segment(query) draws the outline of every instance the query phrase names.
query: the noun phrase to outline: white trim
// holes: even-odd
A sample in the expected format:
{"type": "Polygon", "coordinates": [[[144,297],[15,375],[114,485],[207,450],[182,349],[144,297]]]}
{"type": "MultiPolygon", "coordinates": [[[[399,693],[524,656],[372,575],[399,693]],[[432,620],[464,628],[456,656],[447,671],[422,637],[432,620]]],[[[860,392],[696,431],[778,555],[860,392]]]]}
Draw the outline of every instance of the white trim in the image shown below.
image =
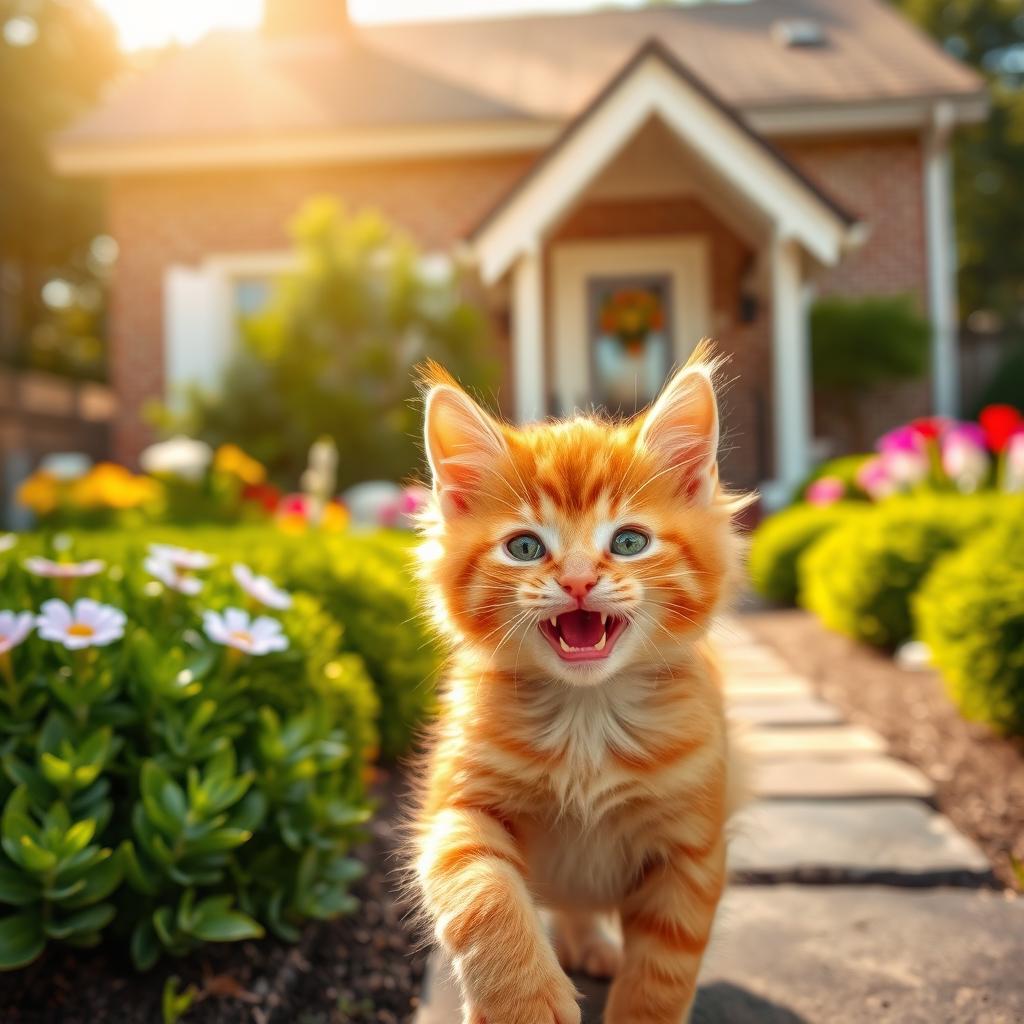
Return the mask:
{"type": "Polygon", "coordinates": [[[197,266],[174,264],[167,267],[164,274],[164,343],[165,399],[172,408],[180,406],[189,387],[197,387],[209,391],[215,390],[237,344],[237,326],[232,285],[237,279],[249,276],[283,274],[296,267],[296,256],[293,251],[214,254],[197,266]]]}
{"type": "Polygon", "coordinates": [[[834,266],[842,253],[849,227],[836,212],[703,95],[685,81],[655,53],[646,57],[584,118],[534,175],[485,226],[475,241],[484,282],[493,283],[509,269],[530,240],[541,237],[563,215],[649,118],[657,117],[686,142],[711,172],[766,214],[785,234],[797,238],[820,262],[834,266]]]}
{"type": "Polygon", "coordinates": [[[711,332],[711,302],[708,247],[705,238],[693,236],[663,240],[638,238],[601,242],[574,242],[555,245],[551,252],[552,299],[551,320],[553,391],[561,412],[566,413],[582,404],[589,405],[591,376],[588,331],[587,281],[594,275],[624,276],[655,274],[669,275],[671,282],[671,303],[674,331],[672,340],[674,363],[682,364],[699,341],[711,332]]]}
{"type": "Polygon", "coordinates": [[[932,329],[931,350],[931,372],[934,413],[945,416],[956,417],[959,404],[959,370],[957,324],[956,263],[951,184],[951,158],[949,140],[952,124],[952,112],[939,105],[926,145],[923,188],[925,215],[928,279],[928,306],[932,329]]]}
{"type": "Polygon", "coordinates": [[[770,502],[780,494],[789,494],[805,476],[810,467],[812,425],[809,323],[809,310],[812,294],[804,282],[800,248],[794,240],[778,236],[772,241],[770,262],[772,299],[773,341],[772,348],[776,479],[761,487],[770,502]]]}
{"type": "MultiPolygon", "coordinates": [[[[776,107],[748,107],[743,110],[744,119],[754,130],[769,136],[811,136],[886,131],[917,131],[930,125],[936,101],[935,96],[910,100],[893,100],[871,103],[846,103],[842,102],[776,107]]],[[[980,123],[987,117],[989,106],[987,95],[979,94],[947,100],[956,122],[964,124],[980,123]]]]}
{"type": "Polygon", "coordinates": [[[540,419],[545,415],[546,397],[544,358],[543,262],[537,246],[533,246],[522,255],[513,270],[513,315],[512,319],[513,343],[512,361],[515,380],[516,417],[519,422],[529,422],[540,419]]]}
{"type": "Polygon", "coordinates": [[[59,174],[87,176],[125,173],[140,174],[233,167],[338,164],[376,160],[410,160],[431,157],[530,152],[546,148],[557,136],[562,127],[554,122],[532,121],[469,122],[460,124],[437,124],[306,134],[270,135],[252,139],[225,140],[221,138],[161,141],[150,138],[133,142],[86,142],[70,137],[58,138],[50,150],[54,167],[59,174]]]}

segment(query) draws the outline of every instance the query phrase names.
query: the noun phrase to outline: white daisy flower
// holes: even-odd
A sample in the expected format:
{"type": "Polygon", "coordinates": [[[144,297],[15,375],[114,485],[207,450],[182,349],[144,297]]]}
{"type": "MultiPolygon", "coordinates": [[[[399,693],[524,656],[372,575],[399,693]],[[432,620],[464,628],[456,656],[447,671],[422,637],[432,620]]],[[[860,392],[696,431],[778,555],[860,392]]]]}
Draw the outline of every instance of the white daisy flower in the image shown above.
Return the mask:
{"type": "Polygon", "coordinates": [[[78,563],[68,562],[56,562],[46,558],[37,556],[26,559],[24,563],[25,569],[37,576],[58,579],[72,579],[89,577],[97,575],[106,568],[106,564],[103,560],[93,559],[78,563]]]}
{"type": "Polygon", "coordinates": [[[106,646],[122,638],[127,619],[124,612],[112,606],[101,604],[93,599],[83,598],[78,600],[71,606],[59,599],[48,600],[42,606],[42,613],[36,620],[41,638],[62,644],[68,650],[78,650],[90,647],[106,646]]]}
{"type": "Polygon", "coordinates": [[[235,579],[248,596],[264,606],[277,610],[288,610],[292,604],[292,598],[290,594],[277,586],[268,578],[255,573],[247,566],[236,562],[231,569],[235,579]]]}
{"type": "Polygon", "coordinates": [[[0,534],[0,554],[10,551],[17,544],[17,539],[16,535],[12,533],[0,534]]]}
{"type": "Polygon", "coordinates": [[[288,638],[283,634],[281,624],[276,620],[263,615],[251,620],[248,612],[235,608],[228,608],[222,614],[208,609],[203,616],[204,629],[208,638],[220,645],[227,646],[247,654],[261,656],[271,652],[284,651],[289,647],[288,638]]]}
{"type": "Polygon", "coordinates": [[[150,446],[140,454],[140,464],[145,473],[172,476],[191,482],[199,482],[205,474],[213,458],[213,449],[204,442],[183,436],[178,436],[150,446]]]}
{"type": "Polygon", "coordinates": [[[216,561],[215,557],[205,552],[164,544],[152,543],[147,547],[151,556],[179,570],[194,572],[210,568],[216,561]]]}
{"type": "Polygon", "coordinates": [[[0,656],[5,655],[24,641],[32,630],[35,624],[35,616],[30,612],[17,613],[10,611],[0,611],[0,656]]]}
{"type": "Polygon", "coordinates": [[[152,555],[144,561],[144,569],[167,588],[189,596],[195,596],[202,590],[203,582],[193,575],[180,569],[170,562],[152,555]]]}

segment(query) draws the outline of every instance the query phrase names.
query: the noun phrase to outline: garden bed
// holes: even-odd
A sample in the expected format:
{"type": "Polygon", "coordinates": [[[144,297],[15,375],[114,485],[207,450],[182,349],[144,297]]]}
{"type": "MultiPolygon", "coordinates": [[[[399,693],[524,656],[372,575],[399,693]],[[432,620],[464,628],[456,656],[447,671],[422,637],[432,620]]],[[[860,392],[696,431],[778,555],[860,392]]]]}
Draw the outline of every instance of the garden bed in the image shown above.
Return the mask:
{"type": "Polygon", "coordinates": [[[112,946],[78,952],[57,946],[28,968],[5,976],[0,983],[0,1019],[9,1024],[156,1024],[161,1020],[161,999],[166,978],[178,976],[182,990],[193,984],[201,995],[181,1019],[183,1024],[402,1024],[410,1018],[419,996],[426,954],[398,898],[398,799],[406,786],[398,774],[380,789],[382,804],[372,827],[372,839],[359,853],[369,872],[352,889],[361,902],[357,913],[328,924],[309,924],[297,946],[272,940],[207,946],[201,953],[181,960],[164,960],[151,972],[140,974],[112,946]]]}
{"type": "Polygon", "coordinates": [[[999,880],[1009,888],[1024,889],[1012,860],[1024,863],[1024,738],[1003,738],[984,726],[964,720],[948,698],[937,672],[903,670],[886,656],[824,629],[811,615],[801,611],[752,611],[743,621],[759,638],[772,646],[827,699],[839,706],[852,721],[871,726],[886,738],[893,754],[919,767],[935,784],[938,806],[965,833],[972,837],[989,857],[999,880]]]}

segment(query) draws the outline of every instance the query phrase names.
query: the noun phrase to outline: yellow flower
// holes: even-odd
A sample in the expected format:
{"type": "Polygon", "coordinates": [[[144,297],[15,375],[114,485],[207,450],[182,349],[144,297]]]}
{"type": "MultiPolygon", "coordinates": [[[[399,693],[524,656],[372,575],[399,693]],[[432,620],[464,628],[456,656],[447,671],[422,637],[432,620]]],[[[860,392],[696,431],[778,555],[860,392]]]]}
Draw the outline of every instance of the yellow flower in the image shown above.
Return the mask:
{"type": "Polygon", "coordinates": [[[218,449],[215,455],[213,468],[215,472],[223,473],[235,476],[243,483],[250,486],[258,485],[264,482],[266,478],[266,470],[262,464],[249,456],[238,446],[231,444],[225,444],[218,449]]]}
{"type": "Polygon", "coordinates": [[[87,474],[72,485],[69,495],[69,502],[82,508],[125,510],[137,508],[155,501],[160,497],[160,485],[147,476],[136,476],[122,466],[111,463],[102,463],[97,465],[87,474]]]}
{"type": "Polygon", "coordinates": [[[325,507],[321,522],[321,528],[327,531],[335,532],[344,530],[348,525],[350,517],[348,510],[342,505],[336,502],[330,502],[325,507]]]}
{"type": "Polygon", "coordinates": [[[60,499],[60,485],[58,480],[53,474],[40,470],[28,477],[19,487],[16,494],[16,500],[23,506],[29,509],[37,515],[46,516],[56,510],[60,499]]]}

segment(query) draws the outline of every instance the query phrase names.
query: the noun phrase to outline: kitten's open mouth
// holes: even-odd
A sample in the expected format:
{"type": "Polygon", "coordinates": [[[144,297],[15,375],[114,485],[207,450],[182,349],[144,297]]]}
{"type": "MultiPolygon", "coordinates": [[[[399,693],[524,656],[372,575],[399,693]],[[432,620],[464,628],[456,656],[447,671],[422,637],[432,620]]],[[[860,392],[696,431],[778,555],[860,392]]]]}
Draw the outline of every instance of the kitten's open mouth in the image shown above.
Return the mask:
{"type": "Polygon", "coordinates": [[[603,659],[609,656],[628,623],[625,618],[594,611],[579,609],[540,622],[539,628],[559,657],[566,661],[587,661],[603,659]]]}

